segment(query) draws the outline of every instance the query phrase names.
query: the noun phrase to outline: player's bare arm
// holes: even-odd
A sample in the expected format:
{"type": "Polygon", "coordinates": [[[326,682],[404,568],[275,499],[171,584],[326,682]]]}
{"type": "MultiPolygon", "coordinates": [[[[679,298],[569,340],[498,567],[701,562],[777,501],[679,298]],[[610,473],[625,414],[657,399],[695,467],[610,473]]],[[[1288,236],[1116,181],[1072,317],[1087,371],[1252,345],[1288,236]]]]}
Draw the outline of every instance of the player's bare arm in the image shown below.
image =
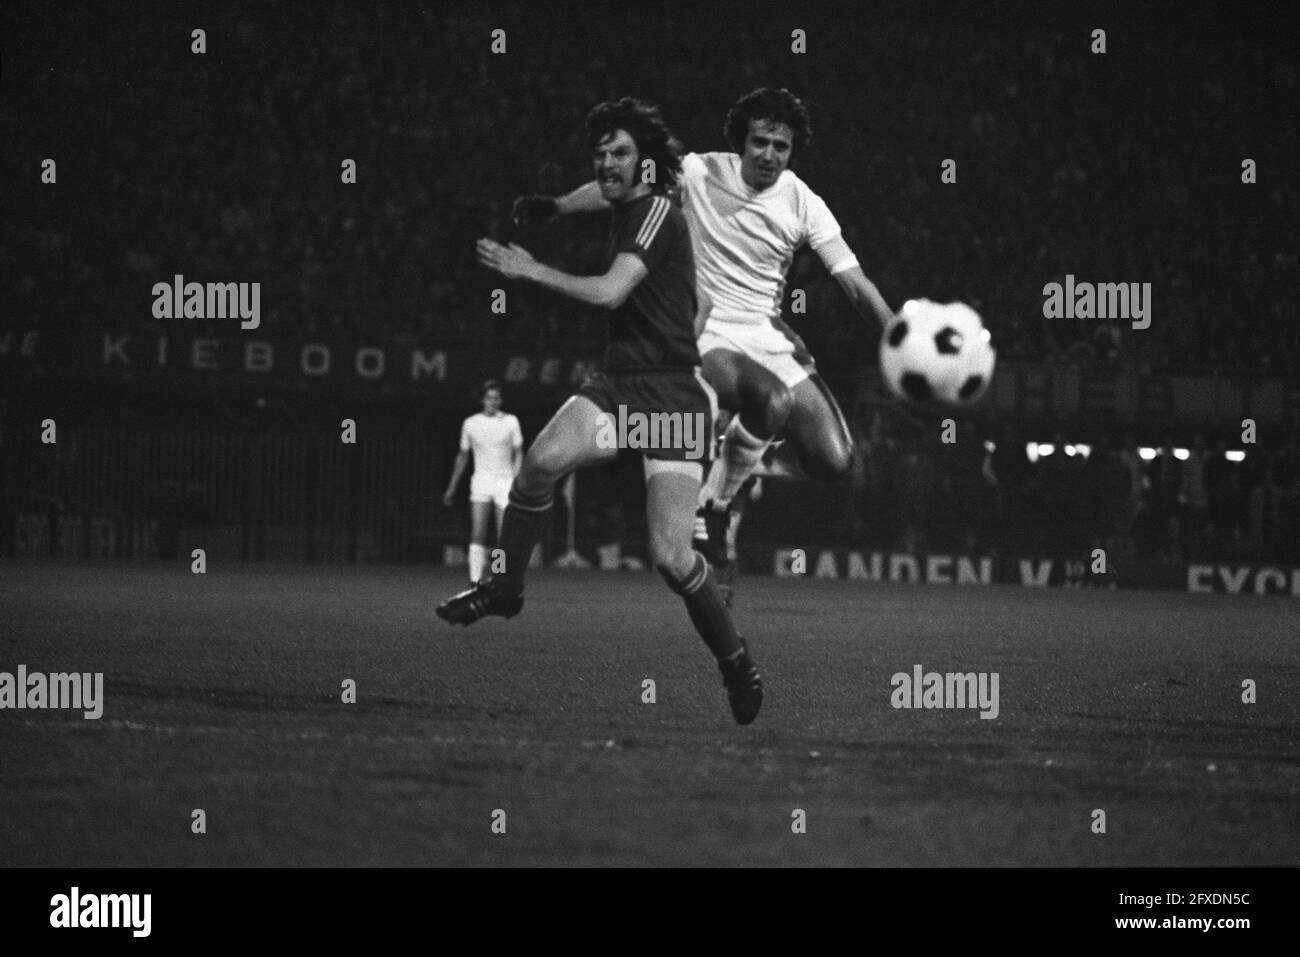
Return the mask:
{"type": "Polygon", "coordinates": [[[565,215],[584,212],[593,212],[609,208],[610,204],[604,197],[597,181],[593,180],[566,194],[555,198],[556,210],[557,215],[565,215]]]}
{"type": "MultiPolygon", "coordinates": [[[[598,182],[594,180],[558,197],[534,196],[521,196],[515,200],[514,215],[517,222],[530,221],[587,212],[594,212],[610,208],[611,203],[605,199],[598,182]]],[[[679,194],[679,187],[674,187],[665,194],[677,202],[679,194]]]]}
{"type": "Polygon", "coordinates": [[[452,473],[443,496],[443,504],[449,507],[454,503],[455,493],[462,479],[469,462],[470,452],[462,449],[458,453],[454,462],[452,473]]]}
{"type": "Polygon", "coordinates": [[[894,314],[874,283],[866,276],[860,266],[854,266],[834,274],[834,278],[846,294],[857,312],[865,319],[877,321],[882,329],[889,325],[894,314]]]}
{"type": "Polygon", "coordinates": [[[505,246],[485,237],[477,242],[478,261],[507,278],[527,280],[584,303],[610,310],[619,307],[648,273],[640,257],[632,253],[623,253],[617,256],[606,273],[600,276],[578,276],[560,271],[539,262],[526,250],[515,244],[505,246]]]}
{"type": "Polygon", "coordinates": [[[610,208],[611,204],[604,196],[597,181],[593,180],[568,193],[557,197],[537,194],[525,195],[516,198],[512,207],[512,218],[517,225],[529,225],[548,222],[560,216],[586,212],[594,212],[610,208]]]}

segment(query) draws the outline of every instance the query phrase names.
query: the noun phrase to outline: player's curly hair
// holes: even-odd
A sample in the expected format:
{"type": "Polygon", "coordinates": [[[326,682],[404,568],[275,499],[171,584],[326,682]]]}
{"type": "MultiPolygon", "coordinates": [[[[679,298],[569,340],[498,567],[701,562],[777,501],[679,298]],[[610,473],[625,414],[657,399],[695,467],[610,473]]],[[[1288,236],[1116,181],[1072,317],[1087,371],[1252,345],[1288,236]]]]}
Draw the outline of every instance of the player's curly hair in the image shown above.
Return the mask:
{"type": "Polygon", "coordinates": [[[504,392],[501,381],[495,378],[491,378],[484,381],[479,388],[478,393],[478,397],[480,401],[485,398],[487,393],[494,390],[504,396],[504,392]]]}
{"type": "Polygon", "coordinates": [[[812,140],[812,128],[809,113],[801,100],[787,89],[775,90],[767,87],[757,89],[741,97],[728,112],[724,125],[724,134],[728,142],[737,153],[742,152],[752,120],[764,120],[789,126],[793,134],[791,157],[799,155],[812,140]]]}
{"type": "Polygon", "coordinates": [[[665,123],[657,106],[635,98],[625,97],[619,100],[600,103],[589,112],[586,121],[589,148],[593,149],[608,136],[618,130],[625,130],[635,141],[641,160],[650,159],[655,163],[655,181],[651,186],[652,192],[661,194],[669,191],[677,182],[680,175],[682,146],[665,123]]]}

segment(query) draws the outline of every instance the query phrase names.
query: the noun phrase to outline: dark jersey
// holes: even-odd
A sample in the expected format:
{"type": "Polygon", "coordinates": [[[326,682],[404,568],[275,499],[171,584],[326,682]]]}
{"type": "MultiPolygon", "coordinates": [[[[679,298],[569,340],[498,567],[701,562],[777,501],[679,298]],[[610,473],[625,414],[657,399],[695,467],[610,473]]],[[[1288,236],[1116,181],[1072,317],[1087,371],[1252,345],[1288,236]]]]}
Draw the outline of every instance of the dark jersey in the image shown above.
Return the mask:
{"type": "Polygon", "coordinates": [[[608,372],[693,368],[701,363],[693,327],[697,304],[693,250],[685,216],[668,198],[652,194],[614,206],[606,269],[618,254],[631,252],[641,257],[648,273],[611,316],[605,365],[608,372]]]}

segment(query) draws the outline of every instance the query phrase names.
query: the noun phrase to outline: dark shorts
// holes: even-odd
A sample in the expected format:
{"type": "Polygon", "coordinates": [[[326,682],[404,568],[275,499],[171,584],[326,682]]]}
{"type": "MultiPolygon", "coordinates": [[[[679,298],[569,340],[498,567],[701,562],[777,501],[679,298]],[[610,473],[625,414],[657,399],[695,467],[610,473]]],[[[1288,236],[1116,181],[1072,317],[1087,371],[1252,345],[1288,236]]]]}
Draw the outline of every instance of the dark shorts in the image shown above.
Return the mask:
{"type": "Polygon", "coordinates": [[[717,398],[696,369],[598,373],[588,377],[576,394],[589,400],[610,416],[607,435],[622,448],[630,449],[651,459],[708,463],[712,456],[714,423],[717,415],[717,398]]]}

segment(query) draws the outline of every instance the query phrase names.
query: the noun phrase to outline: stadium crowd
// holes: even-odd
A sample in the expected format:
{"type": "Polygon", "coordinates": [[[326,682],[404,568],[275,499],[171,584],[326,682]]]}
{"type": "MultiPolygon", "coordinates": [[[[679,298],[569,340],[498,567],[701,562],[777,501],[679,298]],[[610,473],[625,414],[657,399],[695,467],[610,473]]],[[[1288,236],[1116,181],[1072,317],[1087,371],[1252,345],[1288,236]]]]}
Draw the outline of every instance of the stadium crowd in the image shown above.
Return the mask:
{"type": "MultiPolygon", "coordinates": [[[[581,120],[594,102],[628,93],[657,101],[689,149],[724,149],[721,118],[737,95],[765,83],[792,87],[812,109],[816,138],[797,170],[829,203],[868,274],[896,306],[907,296],[967,300],[985,315],[1002,358],[1165,373],[1293,376],[1300,365],[1300,326],[1296,313],[1294,66],[1281,37],[1112,30],[1106,55],[1090,53],[1089,30],[984,21],[934,23],[903,13],[852,31],[825,17],[807,16],[808,53],[792,54],[789,27],[716,10],[649,11],[637,36],[613,35],[580,4],[558,11],[521,5],[480,13],[317,5],[305,12],[293,6],[211,14],[203,56],[169,19],[100,18],[84,5],[73,16],[84,42],[65,47],[60,65],[35,79],[14,65],[15,102],[48,102],[44,112],[0,111],[6,181],[16,185],[0,232],[5,328],[165,331],[150,312],[152,284],[178,273],[201,280],[262,282],[263,334],[600,355],[604,317],[536,289],[513,288],[505,316],[488,309],[494,280],[473,262],[477,236],[511,237],[510,199],[523,192],[564,192],[589,176],[581,120]],[[1043,319],[1043,286],[1068,275],[1099,282],[1151,282],[1154,314],[1149,330],[1133,330],[1126,320],[1043,319]],[[33,156],[59,159],[57,191],[34,184],[33,156]],[[493,29],[506,28],[507,53],[490,54],[493,29]],[[957,160],[957,184],[940,183],[940,163],[957,160]],[[1241,183],[1243,158],[1256,161],[1258,183],[1241,183]],[[343,159],[356,160],[356,185],[341,183],[343,159]],[[69,114],[83,119],[75,130],[55,125],[69,114]]],[[[1044,545],[1014,538],[1035,532],[1075,548],[1099,540],[1141,556],[1190,557],[1212,550],[1271,560],[1297,552],[1296,450],[1270,449],[1231,464],[1205,440],[1184,459],[1137,459],[1133,439],[1098,439],[1088,457],[1057,450],[1030,463],[1014,431],[948,447],[870,415],[858,423],[862,450],[855,471],[856,532],[914,548],[931,540],[988,541],[1009,549],[1044,545]]],[[[808,314],[790,316],[832,382],[853,381],[874,356],[878,330],[864,328],[813,255],[798,257],[788,286],[807,290],[808,314]]],[[[549,261],[577,271],[596,267],[605,231],[599,216],[516,236],[549,261]]]]}
{"type": "MultiPolygon", "coordinates": [[[[491,279],[472,262],[476,237],[509,233],[506,213],[514,194],[567,190],[588,176],[580,120],[595,101],[629,93],[657,100],[690,149],[722,149],[721,118],[736,95],[764,82],[788,85],[813,109],[816,140],[798,170],[826,197],[865,267],[892,301],[915,295],[968,300],[986,316],[1003,357],[1109,365],[1127,362],[1159,372],[1279,373],[1297,368],[1294,121],[1277,114],[1294,96],[1294,64],[1247,36],[1214,37],[1216,57],[1195,56],[1190,37],[1116,31],[1106,56],[1063,27],[879,21],[863,32],[810,18],[808,54],[792,54],[788,37],[770,24],[701,11],[656,13],[637,37],[603,35],[599,20],[521,8],[480,15],[321,6],[309,31],[295,28],[296,9],[213,16],[206,55],[159,53],[178,39],[127,17],[104,23],[82,9],[85,49],[71,49],[40,91],[85,119],[77,130],[47,128],[41,116],[6,117],[7,163],[49,153],[62,160],[58,194],[22,192],[0,241],[12,275],[5,317],[27,327],[67,327],[89,319],[150,328],[148,287],[173,275],[262,281],[266,332],[422,339],[476,347],[587,349],[600,339],[599,320],[542,293],[521,294],[504,317],[487,311],[491,279]],[[1121,321],[1043,319],[1041,287],[1068,274],[1083,280],[1152,283],[1154,322],[1142,332],[1121,321]],[[506,54],[488,53],[492,29],[508,25],[506,54]],[[944,158],[957,160],[957,185],[938,182],[944,158]],[[1255,187],[1239,182],[1246,155],[1259,167],[1255,187]],[[356,186],[341,185],[342,159],[357,162],[356,186]],[[94,145],[59,156],[59,143],[94,145]]],[[[789,285],[809,290],[810,314],[793,318],[817,352],[861,362],[873,339],[811,257],[797,264],[789,285]]],[[[600,223],[533,238],[544,256],[579,269],[600,246],[600,223]]],[[[33,174],[9,168],[11,182],[33,174]]]]}

